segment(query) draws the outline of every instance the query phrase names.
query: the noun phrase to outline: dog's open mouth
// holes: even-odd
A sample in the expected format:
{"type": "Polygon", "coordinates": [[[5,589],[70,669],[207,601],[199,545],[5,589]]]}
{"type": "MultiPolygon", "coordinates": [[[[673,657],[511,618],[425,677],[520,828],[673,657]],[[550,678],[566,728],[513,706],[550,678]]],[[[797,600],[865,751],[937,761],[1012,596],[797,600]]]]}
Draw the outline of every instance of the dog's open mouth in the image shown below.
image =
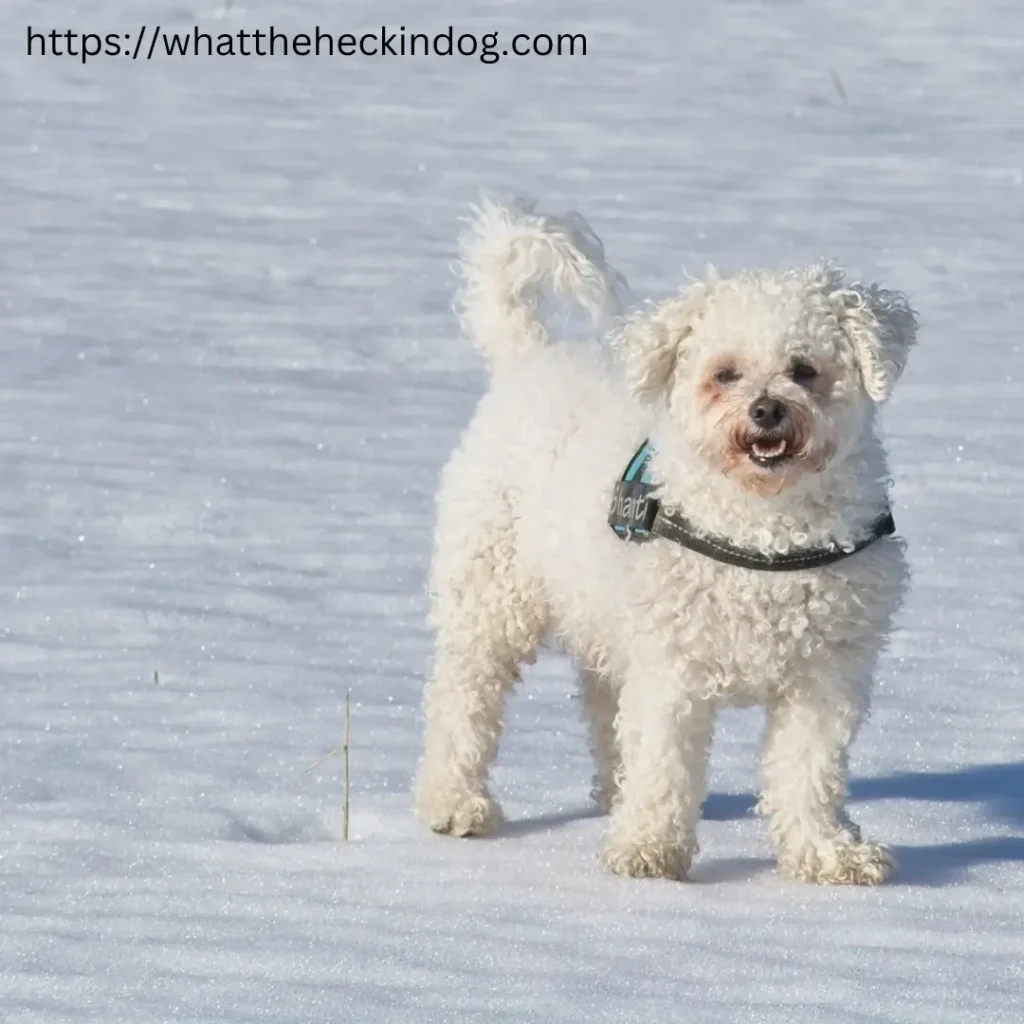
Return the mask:
{"type": "Polygon", "coordinates": [[[790,459],[792,454],[788,441],[784,438],[755,440],[750,443],[748,454],[751,461],[756,465],[762,468],[772,468],[790,459]]]}

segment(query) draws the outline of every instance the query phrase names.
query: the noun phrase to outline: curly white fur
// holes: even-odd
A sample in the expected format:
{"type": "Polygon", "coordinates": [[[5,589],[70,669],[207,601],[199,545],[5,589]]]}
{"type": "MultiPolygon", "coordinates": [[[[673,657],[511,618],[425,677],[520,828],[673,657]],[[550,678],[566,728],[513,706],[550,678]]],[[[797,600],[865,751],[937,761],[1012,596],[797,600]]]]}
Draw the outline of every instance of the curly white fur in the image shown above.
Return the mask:
{"type": "Polygon", "coordinates": [[[674,298],[635,315],[617,332],[614,359],[595,346],[552,343],[536,315],[536,297],[546,284],[563,297],[575,297],[598,319],[614,310],[621,279],[605,265],[600,245],[579,218],[570,223],[519,208],[484,207],[463,245],[463,323],[493,366],[491,386],[442,476],[432,573],[432,621],[437,633],[435,665],[425,692],[426,746],[414,788],[417,813],[433,830],[456,835],[485,834],[501,820],[486,780],[498,747],[506,696],[543,639],[559,637],[579,664],[582,701],[597,767],[593,798],[613,813],[603,860],[616,873],[685,878],[694,854],[715,710],[725,705],[763,704],[767,710],[760,808],[768,817],[783,873],[815,882],[874,884],[886,880],[894,865],[884,847],[863,840],[845,812],[847,751],[867,711],[873,667],[906,584],[902,544],[888,538],[829,568],[775,574],[727,566],[660,539],[638,546],[618,540],[606,522],[612,487],[641,440],[650,436],[656,453],[651,467],[663,502],[682,508],[698,529],[765,552],[859,540],[886,505],[887,466],[874,426],[874,406],[891,392],[917,328],[914,315],[900,294],[848,284],[831,264],[790,272],[708,276],[674,298]],[[784,457],[758,461],[766,436],[751,422],[752,402],[766,396],[784,405],[788,416],[769,438],[784,457]]]}

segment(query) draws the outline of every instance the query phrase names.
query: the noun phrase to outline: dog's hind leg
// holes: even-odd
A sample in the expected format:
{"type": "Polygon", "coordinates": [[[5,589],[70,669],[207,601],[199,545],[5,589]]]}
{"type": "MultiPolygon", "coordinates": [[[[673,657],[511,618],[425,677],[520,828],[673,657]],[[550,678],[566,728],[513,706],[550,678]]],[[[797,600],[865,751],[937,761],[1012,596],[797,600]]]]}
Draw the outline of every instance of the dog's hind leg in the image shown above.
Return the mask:
{"type": "Polygon", "coordinates": [[[434,669],[424,691],[425,747],[413,791],[417,816],[436,832],[464,836],[489,833],[499,824],[500,812],[487,787],[487,774],[496,755],[503,724],[505,699],[519,677],[519,665],[532,661],[546,627],[546,609],[539,589],[522,573],[516,551],[513,512],[496,497],[484,507],[477,506],[471,519],[461,515],[454,531],[441,528],[434,568],[434,602],[432,618],[437,631],[434,669]]]}
{"type": "Polygon", "coordinates": [[[579,685],[583,717],[588,730],[589,743],[596,767],[591,796],[597,806],[604,812],[610,811],[617,795],[618,785],[617,779],[621,762],[620,752],[615,730],[615,721],[618,710],[618,693],[610,677],[588,669],[581,669],[579,676],[579,685]]]}

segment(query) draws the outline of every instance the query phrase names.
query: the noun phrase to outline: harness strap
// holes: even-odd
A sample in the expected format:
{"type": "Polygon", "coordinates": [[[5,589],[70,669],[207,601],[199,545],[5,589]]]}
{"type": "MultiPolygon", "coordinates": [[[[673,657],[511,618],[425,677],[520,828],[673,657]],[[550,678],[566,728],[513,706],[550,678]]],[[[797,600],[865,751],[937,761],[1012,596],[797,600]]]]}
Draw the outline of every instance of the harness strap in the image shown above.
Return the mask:
{"type": "Polygon", "coordinates": [[[645,441],[632,458],[622,478],[615,486],[609,516],[609,525],[621,539],[639,543],[655,538],[667,539],[685,548],[725,564],[750,569],[768,571],[795,571],[821,567],[833,564],[859,552],[881,538],[895,533],[895,524],[891,511],[887,510],[876,519],[866,537],[847,549],[835,543],[823,547],[795,550],[790,552],[767,554],[737,547],[725,539],[701,534],[680,512],[663,509],[654,494],[655,486],[648,481],[647,472],[652,452],[649,441],[645,441]]]}

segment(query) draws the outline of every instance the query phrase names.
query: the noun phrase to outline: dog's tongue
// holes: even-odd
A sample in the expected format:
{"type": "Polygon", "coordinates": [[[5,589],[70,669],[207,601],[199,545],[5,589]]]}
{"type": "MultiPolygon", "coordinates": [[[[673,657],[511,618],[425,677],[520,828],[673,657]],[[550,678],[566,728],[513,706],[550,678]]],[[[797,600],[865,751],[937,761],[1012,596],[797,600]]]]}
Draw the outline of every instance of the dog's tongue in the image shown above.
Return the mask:
{"type": "Polygon", "coordinates": [[[753,442],[752,449],[753,453],[760,458],[771,458],[783,455],[785,453],[787,445],[784,439],[770,442],[753,442]]]}

